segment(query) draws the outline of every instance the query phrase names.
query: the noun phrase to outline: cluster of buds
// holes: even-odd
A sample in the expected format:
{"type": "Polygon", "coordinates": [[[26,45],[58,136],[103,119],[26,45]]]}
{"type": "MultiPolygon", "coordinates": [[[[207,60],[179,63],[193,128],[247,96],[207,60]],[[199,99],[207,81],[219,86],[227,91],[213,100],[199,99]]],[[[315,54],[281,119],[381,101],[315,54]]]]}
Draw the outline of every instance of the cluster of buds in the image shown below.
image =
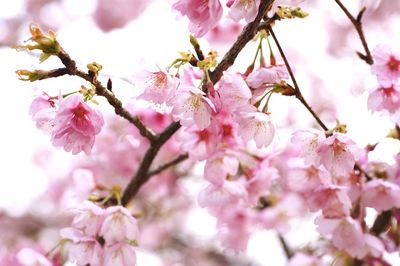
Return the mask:
{"type": "Polygon", "coordinates": [[[27,40],[32,44],[20,45],[14,47],[18,49],[35,50],[40,50],[43,52],[40,56],[40,62],[44,61],[53,55],[58,55],[62,50],[61,46],[56,39],[55,33],[53,31],[49,31],[49,35],[45,35],[38,26],[34,24],[30,24],[29,30],[30,28],[31,38],[27,40]]]}

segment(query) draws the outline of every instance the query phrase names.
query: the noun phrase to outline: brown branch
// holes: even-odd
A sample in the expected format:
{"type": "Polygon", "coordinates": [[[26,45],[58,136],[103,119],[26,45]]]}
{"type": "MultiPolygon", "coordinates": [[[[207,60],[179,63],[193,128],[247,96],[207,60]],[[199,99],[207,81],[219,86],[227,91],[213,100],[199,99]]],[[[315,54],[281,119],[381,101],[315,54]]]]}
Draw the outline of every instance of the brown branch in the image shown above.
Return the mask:
{"type": "Polygon", "coordinates": [[[365,52],[365,54],[358,52],[357,51],[357,55],[368,64],[371,65],[374,63],[372,56],[370,51],[363,31],[362,22],[362,17],[365,11],[366,11],[366,7],[363,7],[356,17],[353,16],[340,0],[335,0],[335,1],[352,23],[354,26],[358,34],[365,52]]]}
{"type": "Polygon", "coordinates": [[[53,77],[57,77],[66,74],[80,77],[85,80],[89,82],[95,86],[97,95],[105,97],[110,104],[114,109],[115,113],[124,118],[137,127],[141,135],[151,141],[155,140],[155,133],[150,129],[145,126],[141,121],[138,116],[134,116],[128,111],[124,108],[121,101],[111,92],[98,81],[95,76],[84,72],[78,69],[74,60],[72,60],[68,54],[63,50],[56,56],[61,60],[65,67],[66,68],[60,68],[49,72],[53,77]]]}
{"type": "Polygon", "coordinates": [[[288,260],[293,257],[293,252],[284,238],[281,234],[278,234],[278,238],[280,242],[284,252],[285,252],[285,254],[288,260]]]}
{"type": "MultiPolygon", "coordinates": [[[[151,177],[148,173],[152,163],[159,150],[170,137],[180,128],[180,124],[177,121],[169,125],[164,131],[156,136],[154,141],[151,143],[150,147],[146,152],[139,166],[138,170],[131,180],[127,187],[125,189],[121,200],[123,205],[127,205],[131,198],[133,198],[137,193],[142,185],[146,183],[151,177]]],[[[218,82],[222,76],[224,71],[228,69],[234,62],[239,53],[245,46],[255,35],[258,29],[260,22],[264,15],[271,6],[274,0],[262,0],[260,4],[258,13],[254,21],[250,23],[244,28],[236,41],[228,51],[213,72],[210,73],[211,80],[214,84],[218,82]]]]}
{"type": "MultiPolygon", "coordinates": [[[[252,40],[258,31],[260,23],[265,14],[270,8],[274,0],[263,0],[260,4],[258,13],[254,21],[250,23],[244,28],[236,41],[230,49],[225,55],[214,71],[210,73],[210,77],[211,81],[215,84],[222,76],[224,71],[228,69],[229,67],[233,65],[238,55],[250,40],[252,40]]],[[[273,21],[269,22],[272,23],[273,21]]]]}
{"type": "Polygon", "coordinates": [[[148,173],[148,176],[151,176],[156,175],[165,170],[168,169],[168,168],[180,163],[188,158],[188,154],[186,153],[178,156],[174,159],[169,162],[164,164],[160,166],[156,169],[148,173]]]}
{"type": "Polygon", "coordinates": [[[276,45],[285,64],[290,76],[294,86],[295,90],[295,95],[298,100],[302,103],[315,119],[320,126],[325,130],[323,131],[328,131],[328,127],[324,124],[317,114],[315,113],[311,107],[304,98],[301,92],[299,87],[292,70],[284,52],[274,32],[270,26],[267,26],[267,29],[270,33],[273,38],[276,45]]]}
{"type": "Polygon", "coordinates": [[[389,211],[385,211],[378,215],[374,222],[373,226],[371,227],[370,232],[375,235],[378,236],[389,228],[391,222],[392,212],[391,210],[387,210],[389,211]]]}

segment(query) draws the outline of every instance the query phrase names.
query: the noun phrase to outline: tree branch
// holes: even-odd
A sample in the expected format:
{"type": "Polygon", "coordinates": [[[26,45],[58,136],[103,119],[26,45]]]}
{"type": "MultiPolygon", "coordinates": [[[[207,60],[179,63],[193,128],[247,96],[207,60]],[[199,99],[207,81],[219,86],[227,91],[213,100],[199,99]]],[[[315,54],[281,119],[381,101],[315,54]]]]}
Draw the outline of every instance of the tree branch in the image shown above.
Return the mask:
{"type": "MultiPolygon", "coordinates": [[[[219,81],[223,74],[223,72],[233,65],[238,55],[248,42],[253,39],[257,32],[258,32],[260,23],[265,14],[270,8],[274,0],[263,0],[260,4],[258,13],[254,21],[250,23],[244,28],[236,41],[230,49],[225,55],[214,71],[210,73],[210,79],[214,84],[219,81]]],[[[266,24],[270,25],[275,20],[271,20],[266,24]]]]}
{"type": "Polygon", "coordinates": [[[358,52],[357,51],[357,55],[368,64],[371,65],[374,63],[372,56],[370,51],[363,31],[362,22],[362,17],[365,11],[366,11],[366,7],[363,7],[356,17],[353,16],[343,4],[340,0],[335,0],[335,1],[352,23],[354,26],[358,34],[365,52],[365,54],[358,52]]]}
{"type": "Polygon", "coordinates": [[[154,170],[149,172],[148,175],[149,176],[157,175],[158,174],[166,169],[167,169],[170,167],[180,163],[188,158],[188,154],[187,153],[177,156],[176,158],[171,161],[160,166],[158,168],[154,170]]]}
{"type": "Polygon", "coordinates": [[[286,256],[288,260],[293,257],[293,252],[282,235],[280,234],[278,234],[278,238],[284,251],[286,256]]]}
{"type": "Polygon", "coordinates": [[[274,32],[270,26],[267,26],[267,29],[270,33],[273,38],[276,45],[285,64],[290,76],[294,86],[295,90],[295,95],[298,100],[303,104],[315,119],[320,126],[325,130],[323,131],[328,131],[328,127],[324,124],[317,114],[315,113],[311,107],[304,98],[301,92],[299,87],[292,70],[284,52],[274,32]]]}
{"type": "MultiPolygon", "coordinates": [[[[122,200],[122,205],[126,205],[137,193],[142,185],[146,183],[151,177],[148,173],[152,163],[159,150],[170,137],[180,128],[180,124],[177,121],[169,125],[164,131],[156,136],[150,147],[145,154],[142,160],[137,172],[133,177],[123,193],[122,200]]],[[[222,76],[224,71],[228,69],[234,62],[239,53],[245,46],[255,35],[258,29],[260,22],[264,15],[271,6],[274,0],[262,0],[260,4],[258,13],[254,21],[250,23],[244,28],[236,41],[228,51],[212,73],[210,73],[210,78],[213,84],[218,82],[222,76]]]]}
{"type": "Polygon", "coordinates": [[[97,95],[105,97],[110,104],[113,107],[116,114],[124,118],[137,127],[139,131],[142,136],[148,139],[152,142],[155,138],[155,133],[150,129],[145,126],[141,121],[138,116],[134,116],[128,111],[124,108],[121,101],[111,92],[98,81],[95,76],[90,74],[90,72],[86,73],[80,70],[76,66],[76,62],[70,58],[70,56],[63,50],[56,56],[61,60],[65,67],[53,70],[49,72],[52,77],[56,77],[61,76],[66,74],[79,77],[89,82],[95,86],[97,95]]]}

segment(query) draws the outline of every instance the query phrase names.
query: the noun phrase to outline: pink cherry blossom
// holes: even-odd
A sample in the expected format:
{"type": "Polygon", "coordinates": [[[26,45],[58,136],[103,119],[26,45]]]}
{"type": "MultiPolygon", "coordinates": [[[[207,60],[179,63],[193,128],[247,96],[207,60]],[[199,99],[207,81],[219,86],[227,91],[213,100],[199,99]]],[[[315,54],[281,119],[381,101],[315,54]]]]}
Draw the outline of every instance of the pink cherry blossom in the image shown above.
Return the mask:
{"type": "Polygon", "coordinates": [[[322,187],[329,185],[331,176],[324,167],[316,167],[312,165],[305,167],[299,167],[293,168],[288,176],[287,181],[288,187],[292,190],[301,193],[311,193],[315,190],[322,187]]]}
{"type": "Polygon", "coordinates": [[[379,179],[375,179],[371,181],[364,185],[362,195],[362,199],[365,205],[365,206],[374,208],[379,212],[385,211],[391,209],[395,207],[400,207],[400,189],[398,185],[379,179]]]}
{"type": "Polygon", "coordinates": [[[332,185],[327,187],[317,189],[309,193],[309,194],[306,198],[307,203],[311,211],[315,212],[322,209],[323,216],[326,218],[334,219],[348,216],[352,205],[350,199],[342,187],[332,185]]]}
{"type": "Polygon", "coordinates": [[[178,0],[173,6],[173,8],[180,12],[182,15],[187,16],[190,22],[189,26],[189,30],[194,33],[196,37],[201,37],[204,35],[218,23],[222,16],[223,10],[221,4],[219,0],[178,0]]]}
{"type": "Polygon", "coordinates": [[[70,261],[75,262],[79,265],[84,265],[89,264],[94,266],[98,266],[102,265],[103,251],[101,247],[96,238],[92,237],[85,236],[83,232],[79,230],[72,228],[65,228],[60,231],[60,233],[63,238],[71,241],[68,245],[68,257],[70,261]]]}
{"type": "Polygon", "coordinates": [[[211,184],[204,189],[199,193],[198,200],[199,206],[208,209],[208,211],[216,216],[226,209],[227,205],[237,206],[241,201],[246,200],[248,194],[245,188],[241,182],[235,181],[226,181],[222,186],[218,186],[211,184]]]}
{"type": "Polygon", "coordinates": [[[53,130],[55,122],[56,108],[55,100],[51,98],[48,94],[42,93],[34,99],[30,106],[29,114],[33,117],[32,118],[36,123],[36,127],[46,133],[50,135],[53,130]]]}
{"type": "Polygon", "coordinates": [[[182,89],[178,91],[176,96],[170,101],[173,107],[172,113],[174,117],[180,119],[180,123],[184,126],[188,127],[195,124],[201,131],[210,125],[211,115],[214,109],[214,106],[211,102],[205,95],[206,94],[197,88],[191,87],[190,88],[182,89]]]}
{"type": "Polygon", "coordinates": [[[243,140],[247,142],[254,139],[256,144],[257,148],[267,147],[272,141],[275,133],[275,129],[273,124],[270,119],[270,116],[264,113],[258,112],[251,112],[246,114],[242,117],[240,123],[239,121],[240,126],[238,130],[239,135],[243,138],[243,140]]]}
{"type": "Polygon", "coordinates": [[[382,87],[379,88],[374,90],[369,94],[368,101],[368,108],[373,111],[386,111],[390,113],[394,113],[400,109],[400,87],[397,85],[393,85],[391,86],[386,88],[382,87]]]}
{"type": "Polygon", "coordinates": [[[274,65],[276,66],[261,67],[256,70],[249,75],[246,80],[249,86],[252,88],[256,89],[261,87],[264,85],[277,83],[283,79],[287,79],[289,76],[286,67],[283,65],[274,65]]]}
{"type": "Polygon", "coordinates": [[[294,144],[299,146],[300,150],[300,155],[304,160],[305,164],[310,164],[316,166],[320,166],[320,156],[318,153],[318,149],[324,137],[322,132],[312,129],[306,130],[300,130],[295,132],[292,137],[291,142],[294,144]]]}
{"type": "Polygon", "coordinates": [[[338,249],[346,251],[350,256],[359,258],[360,259],[364,258],[366,255],[370,254],[379,257],[383,250],[383,246],[379,239],[374,236],[368,234],[364,234],[362,230],[361,226],[359,222],[349,217],[339,220],[330,220],[318,217],[315,222],[318,225],[317,230],[322,234],[326,236],[331,236],[333,245],[338,249]]]}
{"type": "Polygon", "coordinates": [[[353,141],[344,135],[340,134],[333,134],[333,135],[324,140],[319,147],[318,152],[321,158],[321,162],[326,168],[328,170],[335,176],[341,176],[349,174],[353,169],[355,164],[355,160],[358,158],[360,151],[359,149],[353,141]]]}
{"type": "Polygon", "coordinates": [[[218,84],[219,84],[218,92],[221,96],[221,100],[225,108],[232,111],[241,106],[248,105],[251,97],[251,92],[245,81],[243,79],[239,74],[232,74],[228,72],[224,72],[224,74],[218,84]]]}
{"type": "Polygon", "coordinates": [[[122,242],[109,246],[107,246],[104,251],[104,266],[135,266],[136,264],[136,253],[133,247],[134,246],[132,246],[126,243],[122,242]]]}
{"type": "Polygon", "coordinates": [[[204,177],[209,181],[215,185],[220,186],[224,183],[227,178],[236,174],[238,170],[239,164],[239,160],[233,155],[228,153],[220,152],[217,153],[207,160],[204,170],[204,177]]]}
{"type": "Polygon", "coordinates": [[[389,45],[385,45],[381,44],[373,49],[372,54],[374,59],[374,63],[371,67],[371,72],[376,75],[379,82],[382,87],[388,88],[392,86],[396,82],[400,76],[400,55],[397,51],[393,51],[389,45]]]}
{"type": "Polygon", "coordinates": [[[60,101],[60,105],[55,118],[55,125],[52,134],[52,141],[54,146],[59,147],[63,147],[65,151],[72,151],[72,154],[77,154],[82,151],[89,154],[94,144],[95,137],[100,131],[104,123],[103,117],[100,112],[92,109],[83,101],[80,95],[75,94],[60,101]]]}
{"type": "Polygon", "coordinates": [[[105,217],[102,225],[100,231],[100,233],[103,237],[108,245],[119,242],[127,240],[131,240],[132,241],[138,238],[139,231],[138,224],[137,220],[133,217],[127,209],[121,206],[113,206],[106,209],[105,213],[105,217]]]}
{"type": "Polygon", "coordinates": [[[52,266],[53,264],[42,254],[30,248],[23,248],[18,252],[17,257],[19,263],[23,266],[52,266]]]}
{"type": "Polygon", "coordinates": [[[99,0],[95,11],[93,15],[96,23],[99,28],[107,32],[116,29],[124,27],[130,21],[135,19],[141,15],[151,0],[99,0]]]}
{"type": "Polygon", "coordinates": [[[102,224],[104,217],[103,218],[104,213],[104,209],[101,208],[95,204],[89,201],[85,201],[82,205],[82,207],[78,209],[78,214],[74,218],[72,225],[75,228],[82,230],[86,234],[84,235],[95,237],[98,233],[102,224]]]}
{"type": "Polygon", "coordinates": [[[176,88],[178,84],[176,78],[171,77],[169,74],[164,71],[161,70],[153,72],[148,71],[144,71],[140,73],[136,76],[139,82],[139,87],[144,90],[138,97],[138,99],[142,99],[158,104],[162,104],[167,102],[173,95],[176,88]]]}
{"type": "Polygon", "coordinates": [[[238,21],[243,18],[244,18],[247,23],[251,22],[255,19],[258,12],[258,8],[260,4],[260,0],[235,0],[229,2],[230,12],[229,10],[229,15],[233,20],[238,21]]]}
{"type": "Polygon", "coordinates": [[[251,212],[247,209],[236,208],[232,207],[229,211],[222,212],[218,217],[219,219],[217,227],[218,230],[217,235],[218,239],[222,242],[224,246],[237,252],[244,251],[247,247],[248,241],[252,232],[252,224],[253,216],[251,212]]]}
{"type": "Polygon", "coordinates": [[[189,153],[189,157],[194,161],[199,160],[205,160],[209,156],[214,153],[216,148],[216,144],[215,133],[208,128],[202,130],[198,130],[196,126],[191,127],[187,128],[179,133],[177,139],[181,144],[181,149],[189,153]]]}

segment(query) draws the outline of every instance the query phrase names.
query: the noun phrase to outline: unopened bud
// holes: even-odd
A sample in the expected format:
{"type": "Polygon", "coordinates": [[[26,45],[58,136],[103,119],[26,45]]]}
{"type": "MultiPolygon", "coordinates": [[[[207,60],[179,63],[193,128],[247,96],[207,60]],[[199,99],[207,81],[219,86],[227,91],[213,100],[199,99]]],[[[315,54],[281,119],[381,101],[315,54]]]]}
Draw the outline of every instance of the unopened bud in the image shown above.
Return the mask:
{"type": "Polygon", "coordinates": [[[36,70],[32,71],[26,70],[17,70],[16,73],[19,77],[20,80],[29,81],[31,82],[44,79],[48,77],[48,72],[43,70],[36,70]]]}

